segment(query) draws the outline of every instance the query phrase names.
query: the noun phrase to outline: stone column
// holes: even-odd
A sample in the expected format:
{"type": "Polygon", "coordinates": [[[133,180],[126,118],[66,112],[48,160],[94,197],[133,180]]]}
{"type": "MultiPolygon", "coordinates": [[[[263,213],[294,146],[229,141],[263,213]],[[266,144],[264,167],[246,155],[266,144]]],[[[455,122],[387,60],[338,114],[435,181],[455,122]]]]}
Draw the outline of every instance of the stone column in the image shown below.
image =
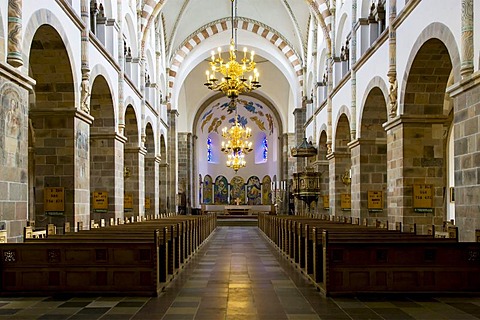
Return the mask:
{"type": "Polygon", "coordinates": [[[182,190],[185,194],[187,202],[187,214],[189,213],[191,206],[191,202],[190,202],[192,194],[192,172],[193,168],[192,159],[192,134],[187,132],[179,132],[178,135],[178,180],[182,186],[182,190]]]}
{"type": "Polygon", "coordinates": [[[474,23],[473,25],[474,17],[474,7],[473,0],[462,0],[462,23],[461,46],[461,73],[462,77],[466,77],[472,74],[474,67],[473,61],[474,57],[474,23]]]}
{"type": "Polygon", "coordinates": [[[164,161],[160,163],[159,168],[160,173],[159,186],[159,209],[156,213],[162,214],[168,212],[167,204],[167,200],[169,189],[167,185],[168,181],[169,173],[169,165],[164,161]]]}
{"type": "Polygon", "coordinates": [[[125,113],[124,90],[125,66],[124,39],[123,41],[123,20],[124,18],[122,9],[124,0],[117,0],[117,11],[118,33],[118,37],[117,41],[118,49],[118,63],[120,70],[118,74],[118,113],[119,117],[118,120],[118,132],[120,135],[124,135],[125,123],[125,113]]]}
{"type": "Polygon", "coordinates": [[[329,189],[330,215],[340,216],[350,216],[352,212],[348,211],[342,211],[341,206],[341,194],[351,194],[350,185],[342,183],[342,177],[347,169],[350,169],[351,165],[351,161],[350,154],[346,152],[332,152],[327,155],[327,159],[329,160],[329,189]]]}
{"type": "Polygon", "coordinates": [[[33,191],[33,187],[28,184],[32,182],[33,171],[29,159],[29,121],[28,117],[29,109],[28,98],[34,84],[33,80],[23,75],[15,69],[0,63],[0,69],[2,76],[0,76],[0,152],[0,206],[0,225],[7,230],[8,242],[23,242],[23,230],[28,220],[34,219],[34,213],[29,210],[29,189],[33,191]],[[28,213],[32,214],[29,218],[28,213]]]}
{"type": "Polygon", "coordinates": [[[176,195],[178,188],[178,174],[177,152],[178,148],[177,133],[177,123],[178,111],[169,109],[168,112],[168,120],[169,124],[168,135],[168,148],[167,155],[168,153],[169,172],[167,184],[167,194],[168,192],[167,200],[168,204],[167,206],[168,212],[176,212],[176,195]]]}
{"type": "Polygon", "coordinates": [[[349,147],[351,151],[352,166],[351,189],[352,208],[351,213],[352,217],[360,218],[360,222],[365,218],[378,218],[384,220],[387,218],[387,210],[385,206],[386,192],[386,180],[387,166],[386,142],[379,139],[373,140],[357,139],[349,143],[349,147]],[[368,212],[368,191],[382,191],[384,202],[382,211],[368,212]]]}
{"type": "Polygon", "coordinates": [[[125,216],[144,216],[145,212],[144,210],[145,198],[145,163],[144,165],[146,151],[143,147],[135,147],[133,148],[125,148],[125,166],[130,174],[125,177],[125,194],[133,194],[133,211],[130,213],[126,212],[125,216]]]}
{"type": "MultiPolygon", "coordinates": [[[[305,136],[304,125],[306,121],[306,107],[305,107],[295,109],[293,113],[295,118],[295,147],[301,144],[305,136]]],[[[295,198],[295,215],[303,215],[309,207],[305,202],[299,199],[295,198]]],[[[302,157],[294,157],[295,168],[294,172],[299,173],[305,171],[305,166],[306,158],[302,157]]],[[[305,96],[304,101],[305,103],[305,96]]]]}
{"type": "Polygon", "coordinates": [[[81,34],[81,69],[82,73],[81,92],[81,96],[80,107],[83,112],[90,113],[90,97],[91,93],[90,82],[89,54],[89,33],[90,19],[89,0],[81,0],[81,16],[84,23],[84,27],[81,34]]]}
{"type": "Polygon", "coordinates": [[[331,93],[333,89],[333,67],[334,61],[331,55],[327,60],[327,116],[327,154],[332,153],[332,139],[333,135],[332,130],[332,112],[333,104],[332,100],[331,93]]]}
{"type": "MultiPolygon", "coordinates": [[[[295,146],[293,147],[300,145],[302,142],[305,136],[305,132],[304,127],[306,120],[306,108],[296,108],[293,113],[295,118],[295,146]]],[[[296,157],[295,160],[296,172],[303,172],[305,169],[305,158],[301,157],[296,157]]]]}
{"type": "Polygon", "coordinates": [[[108,193],[108,211],[105,213],[97,213],[91,208],[92,213],[90,219],[97,221],[103,218],[107,220],[111,218],[123,218],[123,188],[118,187],[124,185],[124,174],[123,170],[124,164],[124,146],[126,138],[115,133],[112,134],[92,133],[90,140],[91,153],[93,157],[90,170],[91,181],[90,186],[90,192],[92,196],[95,191],[108,193]]]}
{"type": "Polygon", "coordinates": [[[150,215],[158,213],[159,189],[159,164],[160,160],[159,157],[148,154],[145,158],[145,199],[148,198],[150,199],[150,208],[145,207],[145,214],[150,215]]]}
{"type": "Polygon", "coordinates": [[[390,0],[389,3],[390,7],[389,8],[389,69],[387,74],[389,81],[389,108],[388,112],[390,118],[394,118],[397,114],[398,104],[397,100],[398,82],[396,76],[396,31],[395,26],[392,24],[396,17],[396,0],[390,0]]]}
{"type": "Polygon", "coordinates": [[[351,36],[350,47],[350,57],[351,89],[351,126],[350,128],[351,140],[357,139],[356,138],[357,114],[356,109],[356,102],[357,98],[356,91],[356,72],[354,66],[356,62],[357,53],[357,36],[355,30],[355,26],[357,18],[357,0],[352,0],[351,36]]]}
{"type": "Polygon", "coordinates": [[[74,119],[74,139],[75,139],[73,160],[74,168],[74,175],[72,178],[74,182],[74,197],[73,195],[74,210],[73,215],[76,227],[78,221],[82,221],[84,226],[89,226],[90,216],[90,132],[90,127],[93,122],[93,117],[90,116],[81,112],[76,112],[74,119]]]}
{"type": "Polygon", "coordinates": [[[480,116],[478,112],[480,105],[480,75],[477,71],[472,76],[465,79],[451,87],[448,92],[454,100],[454,139],[455,185],[454,189],[455,199],[455,223],[459,228],[459,237],[460,241],[468,241],[473,242],[477,241],[475,234],[475,229],[480,229],[480,218],[478,214],[478,205],[480,202],[480,187],[479,182],[480,176],[480,160],[479,156],[480,152],[480,131],[478,125],[480,122],[480,116]]]}
{"type": "Polygon", "coordinates": [[[445,116],[430,117],[427,121],[424,116],[417,118],[413,116],[399,116],[383,125],[387,131],[387,152],[388,180],[387,203],[389,223],[401,222],[407,227],[417,223],[417,232],[427,234],[427,228],[433,224],[441,225],[444,219],[445,172],[444,165],[445,146],[444,141],[444,124],[447,120],[445,116]],[[422,213],[414,212],[413,205],[413,184],[428,184],[433,186],[433,213],[422,213]]]}
{"type": "Polygon", "coordinates": [[[286,190],[281,192],[277,192],[276,196],[280,197],[281,201],[278,211],[279,214],[289,214],[289,196],[291,191],[291,181],[293,177],[293,173],[295,172],[295,158],[291,156],[290,149],[296,146],[296,138],[295,133],[285,133],[281,139],[282,143],[282,153],[283,165],[281,174],[277,178],[278,185],[280,185],[280,182],[286,180],[286,190]]]}
{"type": "Polygon", "coordinates": [[[109,204],[109,209],[113,210],[115,221],[120,218],[121,219],[125,219],[124,210],[124,188],[120,187],[125,185],[125,174],[124,170],[125,166],[125,144],[128,140],[123,135],[115,134],[115,137],[113,141],[114,145],[115,162],[114,169],[115,184],[113,190],[112,198],[113,204],[109,204]]]}
{"type": "Polygon", "coordinates": [[[8,47],[7,62],[14,67],[19,67],[23,66],[22,51],[22,0],[8,0],[8,47]]]}

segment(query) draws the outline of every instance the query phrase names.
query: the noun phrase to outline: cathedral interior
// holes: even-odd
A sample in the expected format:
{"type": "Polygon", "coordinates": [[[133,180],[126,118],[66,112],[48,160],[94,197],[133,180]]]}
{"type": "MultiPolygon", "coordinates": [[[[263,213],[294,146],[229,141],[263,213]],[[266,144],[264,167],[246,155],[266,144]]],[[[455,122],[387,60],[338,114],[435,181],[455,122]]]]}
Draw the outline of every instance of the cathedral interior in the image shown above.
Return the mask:
{"type": "MultiPolygon", "coordinates": [[[[480,18],[480,2],[471,0],[147,0],[0,0],[0,214],[1,270],[0,318],[16,319],[467,319],[480,318],[480,298],[448,297],[333,298],[334,286],[327,286],[328,271],[309,271],[308,264],[326,263],[314,245],[309,248],[309,232],[320,239],[317,246],[335,245],[338,234],[327,222],[356,225],[355,233],[369,227],[407,233],[421,244],[428,235],[446,245],[455,240],[454,248],[418,253],[427,261],[442,260],[440,252],[449,252],[460,260],[467,254],[477,272],[441,269],[445,277],[464,272],[469,276],[455,278],[457,290],[472,292],[467,283],[480,287],[480,163],[480,18]],[[76,241],[112,241],[110,250],[91,246],[96,260],[109,260],[118,249],[114,242],[140,243],[155,230],[157,249],[139,249],[134,260],[147,261],[151,250],[171,259],[153,276],[146,271],[135,271],[141,285],[164,274],[167,285],[156,286],[155,297],[79,298],[81,292],[101,292],[85,287],[69,298],[54,298],[54,287],[70,281],[78,287],[86,275],[66,275],[47,264],[42,269],[47,281],[32,292],[46,292],[49,298],[18,298],[29,295],[26,287],[15,291],[17,298],[9,298],[7,291],[20,283],[36,283],[38,274],[9,270],[9,263],[30,261],[30,267],[42,259],[30,254],[48,242],[57,245],[40,254],[51,263],[63,262],[76,241]],[[133,232],[137,238],[118,238],[104,230],[116,226],[124,235],[133,232]],[[43,236],[37,247],[26,248],[34,234],[43,236]],[[162,250],[158,238],[171,244],[162,250]],[[308,262],[310,254],[324,262],[308,262]],[[148,226],[157,219],[163,228],[148,226]],[[321,230],[333,232],[329,239],[321,230]]],[[[390,291],[395,281],[380,271],[365,278],[343,278],[343,285],[363,283],[362,289],[388,282],[379,292],[390,291]]],[[[452,289],[441,285],[435,272],[418,267],[423,276],[408,281],[436,294],[452,289]]],[[[95,283],[117,281],[128,273],[95,270],[95,283]]],[[[351,249],[332,249],[332,261],[345,261],[357,251],[351,249]]],[[[383,263],[391,262],[377,246],[372,256],[383,263]]],[[[332,265],[332,283],[340,277],[332,265]]],[[[376,234],[364,241],[376,242],[376,234]]],[[[402,293],[411,291],[405,283],[402,293]]]]}

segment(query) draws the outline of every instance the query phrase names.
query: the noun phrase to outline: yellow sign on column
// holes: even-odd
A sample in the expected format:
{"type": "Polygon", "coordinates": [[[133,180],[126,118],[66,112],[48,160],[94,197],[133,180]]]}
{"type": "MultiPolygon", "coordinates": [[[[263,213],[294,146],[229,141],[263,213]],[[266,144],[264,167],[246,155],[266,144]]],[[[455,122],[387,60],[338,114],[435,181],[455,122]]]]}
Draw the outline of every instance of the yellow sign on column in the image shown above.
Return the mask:
{"type": "Polygon", "coordinates": [[[64,187],[44,187],[44,211],[46,215],[63,215],[65,210],[64,205],[65,204],[64,199],[64,187]]]}
{"type": "Polygon", "coordinates": [[[414,184],[413,187],[413,204],[414,212],[429,213],[433,212],[433,186],[425,184],[414,184]]]}
{"type": "Polygon", "coordinates": [[[145,209],[150,209],[151,207],[151,201],[150,197],[145,197],[145,209]]]}
{"type": "Polygon", "coordinates": [[[367,204],[368,210],[372,212],[377,211],[382,211],[383,209],[383,191],[368,191],[368,199],[367,204]]]}
{"type": "Polygon", "coordinates": [[[323,198],[323,209],[329,209],[329,195],[324,195],[323,198]]]}
{"type": "Polygon", "coordinates": [[[124,197],[124,210],[125,212],[129,212],[133,211],[133,194],[125,194],[124,197]]]}
{"type": "Polygon", "coordinates": [[[102,191],[104,192],[95,191],[93,194],[93,208],[94,212],[103,213],[109,212],[108,211],[108,192],[102,191]]]}
{"type": "Polygon", "coordinates": [[[341,209],[344,210],[351,210],[351,194],[341,194],[341,209]]]}

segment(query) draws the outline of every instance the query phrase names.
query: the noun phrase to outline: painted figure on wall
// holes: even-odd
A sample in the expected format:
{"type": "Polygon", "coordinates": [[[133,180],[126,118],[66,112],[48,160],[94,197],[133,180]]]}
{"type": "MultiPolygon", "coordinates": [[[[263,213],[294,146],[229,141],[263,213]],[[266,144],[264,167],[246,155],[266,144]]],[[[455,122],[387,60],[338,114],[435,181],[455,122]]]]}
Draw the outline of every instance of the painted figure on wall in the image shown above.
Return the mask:
{"type": "Polygon", "coordinates": [[[5,121],[6,136],[9,137],[17,139],[18,138],[20,134],[21,120],[21,116],[19,104],[15,99],[11,99],[9,104],[9,108],[6,114],[5,121]]]}
{"type": "Polygon", "coordinates": [[[210,175],[206,175],[203,184],[203,193],[204,199],[203,203],[206,204],[212,204],[212,185],[213,183],[212,178],[210,175]]]}
{"type": "Polygon", "coordinates": [[[271,205],[272,203],[272,187],[271,180],[270,176],[266,175],[262,180],[262,204],[265,205],[271,205]]]}
{"type": "Polygon", "coordinates": [[[246,202],[250,205],[260,205],[261,203],[261,186],[259,178],[256,176],[252,176],[248,179],[247,184],[247,194],[248,202],[246,202]]]}
{"type": "Polygon", "coordinates": [[[228,184],[227,179],[223,176],[218,176],[215,181],[214,191],[215,189],[214,198],[214,203],[217,204],[228,204],[228,184]]]}
{"type": "Polygon", "coordinates": [[[12,96],[11,94],[6,94],[3,101],[5,106],[7,106],[6,109],[4,121],[4,158],[3,160],[6,166],[15,167],[19,165],[19,155],[20,143],[22,139],[21,135],[22,123],[22,117],[23,113],[21,105],[17,98],[12,96]]]}
{"type": "Polygon", "coordinates": [[[239,205],[245,204],[245,182],[243,178],[239,176],[235,176],[231,179],[230,186],[231,184],[230,199],[230,203],[233,204],[241,204],[239,205]],[[237,198],[239,200],[236,202],[237,198]]]}

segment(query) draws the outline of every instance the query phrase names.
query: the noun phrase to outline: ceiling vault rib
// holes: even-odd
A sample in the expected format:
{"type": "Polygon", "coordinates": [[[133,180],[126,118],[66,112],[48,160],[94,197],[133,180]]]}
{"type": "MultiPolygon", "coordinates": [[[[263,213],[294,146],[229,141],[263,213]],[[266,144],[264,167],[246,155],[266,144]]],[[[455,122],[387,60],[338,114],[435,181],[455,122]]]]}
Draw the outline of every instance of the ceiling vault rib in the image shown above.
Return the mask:
{"type": "Polygon", "coordinates": [[[307,40],[303,37],[302,36],[298,22],[287,0],[283,0],[283,3],[288,13],[294,24],[295,28],[295,32],[300,40],[301,48],[302,50],[301,55],[303,62],[306,58],[305,53],[307,52],[306,49],[307,47],[306,42],[307,40]]]}
{"type": "MultiPolygon", "coordinates": [[[[287,44],[294,53],[300,60],[303,65],[303,56],[299,55],[295,48],[290,41],[279,32],[271,27],[263,23],[250,18],[242,17],[237,17],[237,21],[245,22],[257,25],[277,35],[281,40],[287,44]]],[[[221,18],[204,25],[193,32],[173,51],[169,53],[171,53],[169,59],[171,63],[176,53],[184,47],[194,36],[199,34],[203,31],[215,25],[219,24],[223,22],[227,22],[232,18],[227,17],[225,18],[221,18]]]]}
{"type": "Polygon", "coordinates": [[[168,48],[168,52],[170,55],[172,48],[172,46],[174,42],[174,38],[176,34],[178,27],[178,25],[187,7],[190,3],[190,0],[185,0],[179,13],[176,19],[169,38],[168,48]]]}

